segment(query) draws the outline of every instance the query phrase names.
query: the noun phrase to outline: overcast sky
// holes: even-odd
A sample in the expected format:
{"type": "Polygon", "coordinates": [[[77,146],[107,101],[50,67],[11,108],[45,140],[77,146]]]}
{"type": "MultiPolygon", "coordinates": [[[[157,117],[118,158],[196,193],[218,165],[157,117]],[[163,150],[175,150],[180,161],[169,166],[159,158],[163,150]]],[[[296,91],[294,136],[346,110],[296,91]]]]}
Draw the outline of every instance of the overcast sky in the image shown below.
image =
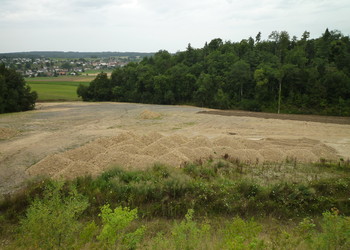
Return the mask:
{"type": "Polygon", "coordinates": [[[350,0],[344,0],[208,0],[174,0],[170,1],[162,0],[0,0],[0,52],[41,51],[119,51],[154,52],[163,49],[173,52],[184,50],[190,42],[194,48],[201,48],[206,41],[210,42],[213,38],[221,38],[225,41],[237,42],[250,36],[254,38],[260,30],[263,39],[267,39],[268,35],[275,30],[280,31],[285,30],[299,38],[305,30],[310,32],[312,37],[319,37],[327,27],[331,30],[338,29],[345,35],[350,35],[350,0]]]}

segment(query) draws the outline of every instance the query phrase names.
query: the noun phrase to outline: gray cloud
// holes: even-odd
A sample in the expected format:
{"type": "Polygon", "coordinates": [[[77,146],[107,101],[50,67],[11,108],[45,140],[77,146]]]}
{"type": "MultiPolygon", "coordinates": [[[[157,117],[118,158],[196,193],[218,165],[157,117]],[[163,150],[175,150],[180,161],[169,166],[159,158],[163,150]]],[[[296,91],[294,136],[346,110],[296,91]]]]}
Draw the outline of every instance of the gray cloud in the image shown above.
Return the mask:
{"type": "Polygon", "coordinates": [[[349,35],[350,27],[348,16],[350,9],[350,2],[346,0],[329,1],[317,0],[201,0],[174,0],[170,2],[162,0],[28,0],[0,0],[0,32],[6,35],[6,39],[0,39],[0,52],[38,50],[54,50],[101,51],[105,50],[120,51],[156,51],[160,49],[166,49],[172,52],[184,49],[189,42],[195,47],[202,47],[205,42],[217,37],[227,40],[238,41],[257,34],[261,30],[265,39],[272,30],[286,30],[292,35],[300,36],[305,30],[310,31],[312,37],[318,37],[327,28],[341,30],[345,35],[349,35]]]}

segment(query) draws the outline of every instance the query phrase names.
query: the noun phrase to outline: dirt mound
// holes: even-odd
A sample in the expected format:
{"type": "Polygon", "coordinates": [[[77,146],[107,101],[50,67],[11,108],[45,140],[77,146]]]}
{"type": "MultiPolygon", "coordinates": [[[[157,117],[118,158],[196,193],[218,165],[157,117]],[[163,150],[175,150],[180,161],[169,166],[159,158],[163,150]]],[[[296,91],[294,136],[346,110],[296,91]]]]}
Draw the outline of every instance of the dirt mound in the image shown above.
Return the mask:
{"type": "Polygon", "coordinates": [[[147,110],[145,110],[138,116],[142,119],[156,119],[161,117],[161,114],[159,113],[147,110]]]}
{"type": "Polygon", "coordinates": [[[211,158],[215,159],[224,157],[239,160],[246,163],[259,164],[265,162],[281,162],[287,159],[296,159],[300,162],[312,162],[317,161],[321,158],[336,159],[336,154],[335,150],[320,143],[318,141],[306,139],[299,139],[295,140],[291,139],[262,139],[256,140],[240,139],[230,136],[223,136],[210,139],[204,136],[187,137],[182,135],[175,134],[166,136],[155,132],[143,135],[139,135],[131,132],[125,132],[113,137],[98,139],[80,147],[61,153],[49,156],[32,166],[27,170],[30,175],[47,175],[56,178],[73,178],[82,175],[96,175],[104,171],[111,166],[120,166],[128,168],[146,168],[156,163],[161,163],[176,167],[180,166],[185,162],[192,162],[211,158]],[[294,147],[298,144],[298,148],[294,147]]]}
{"type": "Polygon", "coordinates": [[[277,148],[266,148],[259,150],[260,155],[265,159],[267,159],[264,161],[271,162],[280,162],[282,158],[282,160],[286,159],[287,156],[286,155],[281,149],[277,148]]]}
{"type": "Polygon", "coordinates": [[[213,143],[217,146],[223,146],[221,147],[229,146],[234,148],[238,148],[241,149],[245,148],[245,146],[242,142],[241,140],[236,139],[232,139],[232,137],[226,136],[222,136],[224,137],[220,137],[214,140],[213,143]]]}
{"type": "Polygon", "coordinates": [[[1,128],[0,126],[0,140],[10,139],[11,138],[15,136],[19,133],[17,130],[8,128],[1,128]]]}

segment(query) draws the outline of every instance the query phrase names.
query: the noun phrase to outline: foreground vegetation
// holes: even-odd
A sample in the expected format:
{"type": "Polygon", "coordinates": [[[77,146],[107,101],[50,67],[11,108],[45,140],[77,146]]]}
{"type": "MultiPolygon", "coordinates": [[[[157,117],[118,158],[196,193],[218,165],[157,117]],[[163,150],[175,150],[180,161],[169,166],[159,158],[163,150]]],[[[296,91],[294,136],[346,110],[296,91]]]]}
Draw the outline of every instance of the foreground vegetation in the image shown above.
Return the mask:
{"type": "Polygon", "coordinates": [[[349,116],[350,110],[350,38],[337,31],[331,31],[327,29],[323,35],[316,39],[309,39],[309,33],[305,31],[300,39],[292,37],[285,31],[271,33],[268,40],[261,40],[261,33],[257,34],[256,38],[245,39],[240,42],[224,42],[220,39],[215,39],[200,49],[196,49],[188,45],[187,50],[173,55],[165,51],[160,51],[152,57],[144,58],[141,63],[131,63],[124,67],[115,69],[110,79],[106,74],[99,74],[89,87],[81,85],[76,92],[86,101],[116,101],[167,104],[192,104],[206,107],[226,109],[234,109],[238,108],[247,110],[292,113],[306,113],[349,116]]]}
{"type": "Polygon", "coordinates": [[[186,164],[179,169],[174,169],[159,165],[143,171],[133,171],[114,168],[95,178],[83,177],[68,181],[55,181],[44,179],[34,181],[18,194],[6,197],[1,203],[0,231],[7,248],[16,248],[115,249],[166,249],[346,249],[350,248],[350,204],[348,188],[350,184],[350,163],[342,160],[338,163],[329,163],[324,160],[316,164],[299,164],[293,161],[277,164],[248,165],[226,157],[219,161],[198,162],[194,164],[186,164]]]}

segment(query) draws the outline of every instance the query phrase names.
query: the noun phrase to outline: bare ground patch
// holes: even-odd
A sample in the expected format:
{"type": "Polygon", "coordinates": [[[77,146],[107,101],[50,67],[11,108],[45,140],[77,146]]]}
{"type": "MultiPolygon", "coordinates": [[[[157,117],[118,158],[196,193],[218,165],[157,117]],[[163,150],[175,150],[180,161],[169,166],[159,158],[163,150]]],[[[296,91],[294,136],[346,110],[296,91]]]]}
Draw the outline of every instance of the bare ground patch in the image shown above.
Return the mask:
{"type": "Polygon", "coordinates": [[[0,127],[0,140],[4,140],[9,139],[15,136],[19,133],[17,130],[9,128],[4,128],[0,127]]]}
{"type": "Polygon", "coordinates": [[[211,110],[209,111],[200,111],[197,113],[203,114],[207,114],[227,116],[233,116],[252,117],[268,119],[293,120],[296,121],[321,122],[319,123],[345,124],[350,125],[350,117],[327,116],[312,115],[290,114],[281,114],[271,113],[257,112],[253,112],[233,110],[211,110]]]}
{"type": "Polygon", "coordinates": [[[18,188],[35,175],[48,175],[57,178],[61,176],[69,178],[87,174],[96,175],[112,165],[124,166],[128,168],[145,168],[157,161],[176,167],[184,163],[209,158],[219,158],[226,154],[243,162],[277,162],[296,158],[300,162],[316,161],[322,158],[338,160],[339,158],[350,159],[350,126],[346,122],[330,123],[323,122],[317,118],[293,120],[294,115],[281,119],[274,117],[257,117],[256,113],[236,111],[222,111],[235,113],[237,115],[197,114],[202,111],[223,112],[193,107],[120,103],[108,103],[63,102],[65,103],[41,103],[37,105],[38,110],[0,116],[0,128],[12,128],[3,130],[5,137],[10,139],[0,140],[0,194],[8,193],[18,188]],[[20,135],[16,135],[14,131],[21,131],[20,135]]]}

